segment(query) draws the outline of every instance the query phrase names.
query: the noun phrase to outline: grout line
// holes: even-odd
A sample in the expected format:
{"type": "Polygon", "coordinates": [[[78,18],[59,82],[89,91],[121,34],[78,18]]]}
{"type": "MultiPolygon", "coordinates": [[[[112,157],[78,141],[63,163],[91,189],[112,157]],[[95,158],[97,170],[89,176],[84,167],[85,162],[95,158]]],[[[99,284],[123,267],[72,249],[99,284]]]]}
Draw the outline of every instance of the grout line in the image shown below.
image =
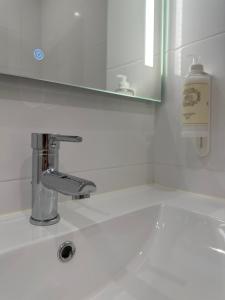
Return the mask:
{"type": "Polygon", "coordinates": [[[147,165],[151,165],[154,163],[152,162],[143,162],[141,163],[127,164],[123,165],[113,166],[100,168],[94,169],[93,169],[80,170],[74,171],[78,173],[78,172],[82,173],[85,172],[89,172],[101,170],[114,169],[122,168],[126,167],[141,166],[147,165]]]}
{"type": "Polygon", "coordinates": [[[154,162],[153,165],[156,166],[156,165],[163,166],[173,167],[181,169],[185,169],[190,170],[199,171],[203,170],[216,173],[225,173],[225,169],[218,170],[218,169],[211,168],[205,167],[207,168],[201,168],[201,169],[197,167],[196,168],[192,167],[185,166],[184,164],[177,164],[161,162],[154,162]]]}
{"type": "MultiPolygon", "coordinates": [[[[127,67],[131,65],[134,65],[135,64],[144,62],[144,59],[142,58],[138,58],[138,59],[127,62],[123,64],[119,64],[114,66],[107,67],[107,71],[110,71],[115,70],[119,68],[127,67]]],[[[160,53],[156,53],[154,56],[155,58],[160,56],[160,53]]]]}
{"type": "Polygon", "coordinates": [[[141,58],[138,58],[138,59],[130,61],[127,62],[123,64],[119,64],[114,66],[107,67],[107,69],[105,70],[109,71],[124,67],[126,67],[130,65],[136,64],[145,61],[141,58]]]}
{"type": "MultiPolygon", "coordinates": [[[[119,169],[130,167],[141,166],[145,166],[150,165],[148,166],[153,166],[153,162],[145,162],[147,163],[143,163],[131,164],[125,165],[113,166],[100,168],[92,169],[79,170],[73,171],[68,171],[68,173],[72,175],[76,175],[78,173],[82,173],[98,171],[108,170],[119,169]]],[[[31,177],[25,177],[21,178],[17,178],[5,179],[0,179],[0,184],[3,183],[11,182],[22,181],[31,181],[31,177]]],[[[63,173],[64,173],[64,171],[60,171],[63,173]]]]}
{"type": "Polygon", "coordinates": [[[223,31],[212,35],[205,38],[203,38],[198,40],[192,41],[194,42],[187,43],[181,46],[165,50],[165,53],[181,50],[185,48],[187,48],[195,44],[196,44],[207,41],[211,39],[215,38],[219,36],[225,35],[225,31],[223,31]]]}

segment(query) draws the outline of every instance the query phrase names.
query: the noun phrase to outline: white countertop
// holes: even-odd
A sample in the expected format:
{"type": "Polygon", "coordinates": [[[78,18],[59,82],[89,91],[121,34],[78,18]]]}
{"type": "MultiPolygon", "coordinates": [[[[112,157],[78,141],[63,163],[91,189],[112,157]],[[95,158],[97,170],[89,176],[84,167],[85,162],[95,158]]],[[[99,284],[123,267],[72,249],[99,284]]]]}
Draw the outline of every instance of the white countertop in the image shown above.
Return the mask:
{"type": "Polygon", "coordinates": [[[93,224],[99,223],[113,218],[119,216],[154,205],[159,204],[170,205],[189,210],[215,218],[225,222],[225,199],[216,198],[168,188],[156,185],[146,185],[144,186],[139,186],[126,189],[93,196],[91,198],[78,201],[69,201],[59,204],[59,211],[62,219],[58,224],[47,227],[37,227],[30,224],[29,221],[30,211],[20,212],[0,217],[0,254],[31,244],[47,239],[63,235],[84,228],[93,224]]]}

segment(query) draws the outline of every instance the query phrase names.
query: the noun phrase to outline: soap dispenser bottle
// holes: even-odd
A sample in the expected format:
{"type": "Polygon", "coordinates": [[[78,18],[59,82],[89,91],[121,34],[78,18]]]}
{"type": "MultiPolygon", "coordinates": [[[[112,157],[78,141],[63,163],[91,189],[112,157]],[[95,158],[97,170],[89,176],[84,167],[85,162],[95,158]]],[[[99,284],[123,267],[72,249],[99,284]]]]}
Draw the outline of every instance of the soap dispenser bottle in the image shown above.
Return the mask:
{"type": "Polygon", "coordinates": [[[211,76],[204,71],[203,65],[199,63],[199,58],[193,56],[193,61],[191,67],[190,65],[189,74],[185,77],[184,86],[182,108],[182,118],[183,130],[182,135],[185,137],[189,137],[196,138],[197,143],[199,150],[200,155],[203,156],[207,155],[209,151],[209,144],[210,122],[210,115],[211,93],[211,76]]]}
{"type": "Polygon", "coordinates": [[[135,91],[130,87],[130,83],[127,80],[127,76],[120,74],[116,76],[118,77],[117,78],[121,79],[120,80],[119,84],[119,88],[115,91],[120,94],[129,96],[133,96],[135,95],[135,91]]]}

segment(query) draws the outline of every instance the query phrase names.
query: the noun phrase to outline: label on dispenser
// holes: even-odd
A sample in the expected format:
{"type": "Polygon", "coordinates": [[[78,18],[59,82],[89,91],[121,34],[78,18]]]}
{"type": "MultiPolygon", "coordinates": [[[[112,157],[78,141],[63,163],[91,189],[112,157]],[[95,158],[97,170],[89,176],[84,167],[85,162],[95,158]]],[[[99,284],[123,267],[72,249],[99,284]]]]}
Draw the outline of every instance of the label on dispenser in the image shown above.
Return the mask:
{"type": "Polygon", "coordinates": [[[183,94],[183,102],[182,121],[184,125],[207,125],[209,121],[209,84],[207,83],[201,83],[197,84],[193,83],[191,84],[186,84],[185,87],[183,94]]]}

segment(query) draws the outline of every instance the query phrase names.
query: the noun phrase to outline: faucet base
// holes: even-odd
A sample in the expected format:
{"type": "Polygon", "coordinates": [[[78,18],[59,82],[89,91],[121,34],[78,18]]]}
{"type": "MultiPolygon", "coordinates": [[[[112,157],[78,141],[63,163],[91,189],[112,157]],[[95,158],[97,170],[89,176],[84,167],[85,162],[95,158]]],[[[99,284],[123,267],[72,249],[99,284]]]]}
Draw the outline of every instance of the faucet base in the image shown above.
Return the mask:
{"type": "Polygon", "coordinates": [[[49,220],[44,220],[44,221],[33,219],[35,218],[30,217],[30,222],[32,225],[39,226],[48,226],[56,224],[60,221],[60,216],[58,215],[57,214],[56,218],[49,220]]]}

